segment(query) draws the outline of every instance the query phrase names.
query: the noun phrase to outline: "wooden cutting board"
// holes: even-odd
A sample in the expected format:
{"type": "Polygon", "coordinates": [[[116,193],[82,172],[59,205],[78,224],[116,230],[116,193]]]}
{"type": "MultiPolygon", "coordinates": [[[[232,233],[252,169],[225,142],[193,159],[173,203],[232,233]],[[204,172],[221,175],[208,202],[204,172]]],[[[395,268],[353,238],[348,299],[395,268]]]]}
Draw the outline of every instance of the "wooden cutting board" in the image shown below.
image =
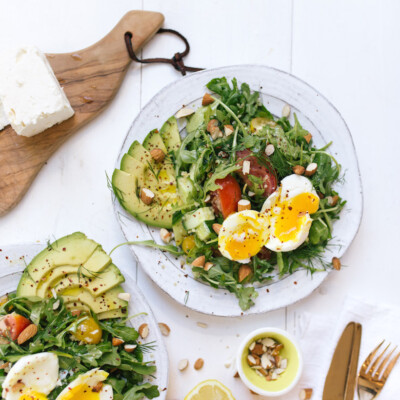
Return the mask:
{"type": "Polygon", "coordinates": [[[0,132],[0,215],[5,214],[17,205],[28,189],[41,168],[62,143],[69,138],[72,134],[99,114],[112,100],[120,86],[131,60],[128,55],[123,36],[127,32],[131,32],[133,36],[133,47],[135,51],[141,48],[158,30],[162,26],[164,19],[161,13],[142,11],[130,11],[125,15],[111,32],[97,43],[85,49],[71,53],[46,55],[75,112],[73,117],[33,137],[25,137],[17,135],[12,128],[8,127],[0,132]]]}

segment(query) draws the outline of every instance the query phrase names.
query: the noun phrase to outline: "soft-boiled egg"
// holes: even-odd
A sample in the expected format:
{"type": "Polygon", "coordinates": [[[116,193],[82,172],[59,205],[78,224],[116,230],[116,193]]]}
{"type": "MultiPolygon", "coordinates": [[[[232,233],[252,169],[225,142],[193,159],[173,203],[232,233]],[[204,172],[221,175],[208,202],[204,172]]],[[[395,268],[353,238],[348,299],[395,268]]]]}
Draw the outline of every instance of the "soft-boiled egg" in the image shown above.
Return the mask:
{"type": "Polygon", "coordinates": [[[59,366],[58,363],[58,358],[54,353],[44,352],[22,357],[13,365],[6,377],[2,386],[2,397],[7,400],[47,400],[47,396],[55,387],[57,383],[59,366]]]}
{"type": "Polygon", "coordinates": [[[237,261],[241,263],[248,263],[251,257],[257,254],[265,244],[268,238],[269,233],[268,224],[268,220],[266,214],[251,210],[245,210],[230,215],[224,221],[218,237],[218,246],[220,251],[223,256],[231,260],[237,261]]]}
{"type": "Polygon", "coordinates": [[[83,399],[88,400],[113,400],[113,391],[111,385],[107,384],[103,385],[102,382],[107,379],[109,374],[105,371],[96,368],[80,375],[67,386],[58,396],[55,400],[79,400],[83,399]]]}
{"type": "Polygon", "coordinates": [[[310,215],[316,212],[319,207],[319,198],[309,179],[303,176],[294,174],[284,178],[281,182],[280,187],[271,195],[266,200],[261,210],[267,217],[270,227],[269,237],[266,243],[266,247],[275,252],[283,252],[295,250],[305,241],[308,236],[312,221],[310,215]]]}

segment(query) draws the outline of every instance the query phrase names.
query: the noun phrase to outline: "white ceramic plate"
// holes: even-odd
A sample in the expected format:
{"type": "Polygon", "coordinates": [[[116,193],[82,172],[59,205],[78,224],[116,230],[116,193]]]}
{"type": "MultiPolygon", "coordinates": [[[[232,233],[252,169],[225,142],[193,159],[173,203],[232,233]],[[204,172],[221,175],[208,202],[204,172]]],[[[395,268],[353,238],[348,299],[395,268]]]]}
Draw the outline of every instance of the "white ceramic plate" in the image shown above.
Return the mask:
{"type": "MultiPolygon", "coordinates": [[[[160,390],[160,400],[166,399],[166,390],[168,383],[168,355],[160,330],[153,314],[145,298],[134,281],[125,270],[124,274],[126,281],[122,285],[131,295],[131,299],[129,305],[128,315],[134,315],[143,312],[147,314],[136,317],[131,322],[133,326],[137,328],[144,322],[148,324],[149,328],[149,335],[144,342],[156,342],[156,347],[154,351],[144,354],[145,361],[154,361],[157,368],[154,379],[149,377],[149,382],[158,386],[160,390]]],[[[15,291],[23,270],[33,257],[43,249],[44,245],[40,244],[29,244],[25,245],[12,245],[2,247],[0,253],[0,296],[10,293],[15,291]]]]}
{"type": "MultiPolygon", "coordinates": [[[[315,146],[321,147],[333,140],[329,150],[338,160],[345,172],[345,181],[336,188],[347,202],[339,220],[334,223],[334,237],[325,258],[330,261],[333,256],[340,257],[345,253],[357,232],[361,220],[363,203],[361,182],[356,154],[351,135],[345,122],[339,113],[329,101],[309,85],[288,73],[264,66],[242,65],[206,70],[175,81],[156,94],[135,119],[127,135],[116,164],[118,169],[122,157],[128,150],[134,140],[142,141],[150,130],[158,128],[184,105],[199,106],[206,89],[205,85],[213,78],[225,76],[229,80],[236,76],[239,83],[247,82],[252,90],[260,91],[265,105],[275,115],[280,116],[284,105],[289,104],[292,110],[291,123],[295,112],[304,128],[312,133],[315,146]]],[[[182,268],[179,260],[158,250],[137,246],[130,247],[143,269],[155,283],[178,302],[200,312],[222,316],[235,316],[265,312],[289,305],[305,297],[318,287],[329,272],[316,273],[312,276],[303,270],[258,288],[259,295],[253,307],[243,313],[235,296],[222,289],[218,290],[194,279],[188,266],[182,268]]],[[[154,239],[157,243],[161,243],[157,229],[146,226],[124,211],[114,197],[114,209],[126,239],[130,241],[154,239]]]]}

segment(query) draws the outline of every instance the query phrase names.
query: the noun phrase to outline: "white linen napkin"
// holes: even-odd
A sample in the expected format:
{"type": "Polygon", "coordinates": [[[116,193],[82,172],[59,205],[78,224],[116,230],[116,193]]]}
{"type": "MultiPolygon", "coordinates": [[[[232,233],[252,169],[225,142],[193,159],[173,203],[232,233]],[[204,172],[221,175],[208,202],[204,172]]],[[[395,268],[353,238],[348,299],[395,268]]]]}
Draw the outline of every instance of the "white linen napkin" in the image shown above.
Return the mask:
{"type": "MultiPolygon", "coordinates": [[[[336,345],[344,328],[349,322],[354,321],[362,324],[362,334],[360,354],[358,369],[371,351],[384,339],[400,347],[400,309],[386,305],[367,303],[349,296],[345,302],[339,319],[307,314],[303,315],[302,322],[297,335],[303,353],[304,367],[303,374],[298,385],[284,400],[299,400],[299,393],[302,388],[313,388],[313,394],[312,399],[318,400],[322,399],[324,383],[336,345]]],[[[400,398],[400,361],[398,361],[387,381],[379,397],[380,400],[392,400],[400,398]]],[[[356,393],[354,399],[358,398],[356,393]]]]}

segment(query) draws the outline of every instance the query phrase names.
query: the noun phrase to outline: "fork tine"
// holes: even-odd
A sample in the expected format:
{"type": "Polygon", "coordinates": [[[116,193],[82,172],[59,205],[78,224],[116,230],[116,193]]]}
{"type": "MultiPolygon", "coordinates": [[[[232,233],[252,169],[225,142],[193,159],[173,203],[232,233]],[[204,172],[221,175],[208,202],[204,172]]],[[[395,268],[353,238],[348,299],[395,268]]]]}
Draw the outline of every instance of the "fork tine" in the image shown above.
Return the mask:
{"type": "MultiPolygon", "coordinates": [[[[384,369],[384,368],[389,360],[390,359],[397,348],[397,346],[391,351],[390,351],[381,363],[377,369],[374,375],[374,378],[379,379],[379,377],[384,369]]],[[[373,372],[372,370],[371,368],[371,372],[373,372]]],[[[385,352],[387,349],[386,347],[385,352]]]]}
{"type": "Polygon", "coordinates": [[[387,366],[384,372],[383,371],[382,380],[384,382],[386,382],[387,379],[392,370],[400,356],[400,351],[390,362],[387,366]]]}
{"type": "Polygon", "coordinates": [[[381,354],[377,356],[377,357],[369,369],[370,374],[372,375],[374,373],[375,367],[376,369],[379,365],[381,360],[390,346],[391,344],[390,342],[386,347],[381,353],[381,354]]]}
{"type": "Polygon", "coordinates": [[[384,339],[368,356],[362,365],[361,370],[361,371],[366,372],[368,368],[368,367],[373,359],[377,352],[384,342],[384,339]]]}

